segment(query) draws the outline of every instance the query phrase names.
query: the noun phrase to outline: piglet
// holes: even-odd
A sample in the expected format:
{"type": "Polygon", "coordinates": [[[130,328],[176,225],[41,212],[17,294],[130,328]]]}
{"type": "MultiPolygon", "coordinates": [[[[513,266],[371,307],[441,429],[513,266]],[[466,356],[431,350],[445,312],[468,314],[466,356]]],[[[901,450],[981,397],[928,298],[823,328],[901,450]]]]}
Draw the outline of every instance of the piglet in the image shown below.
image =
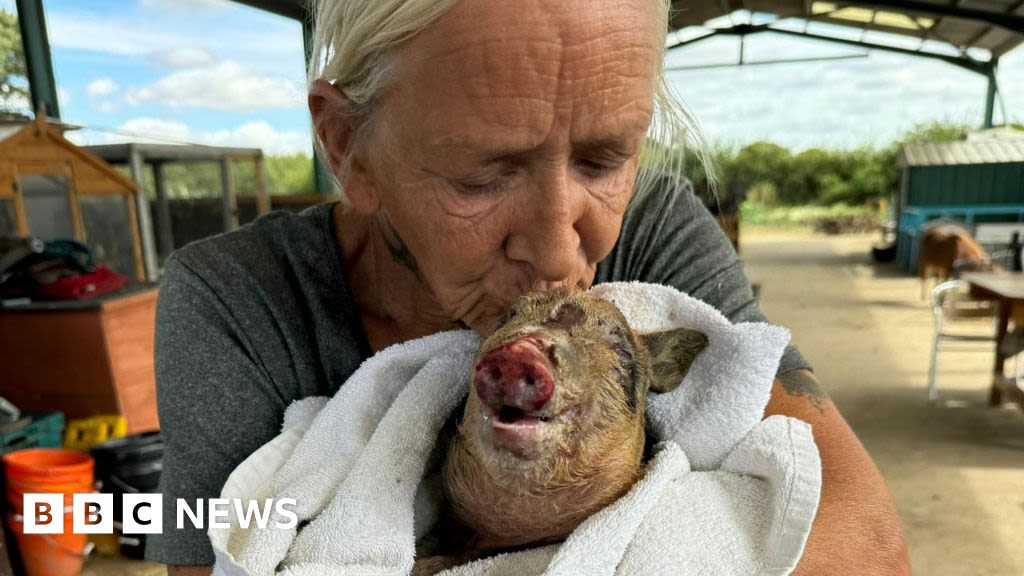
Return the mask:
{"type": "Polygon", "coordinates": [[[577,290],[563,289],[522,297],[478,351],[462,420],[448,446],[443,468],[444,489],[451,508],[446,529],[462,536],[457,557],[427,559],[417,563],[417,574],[504,550],[562,540],[585,519],[622,496],[640,478],[645,445],[645,398],[649,390],[668,392],[679,386],[692,361],[707,344],[705,335],[687,328],[642,335],[632,332],[620,311],[611,303],[577,290]]]}

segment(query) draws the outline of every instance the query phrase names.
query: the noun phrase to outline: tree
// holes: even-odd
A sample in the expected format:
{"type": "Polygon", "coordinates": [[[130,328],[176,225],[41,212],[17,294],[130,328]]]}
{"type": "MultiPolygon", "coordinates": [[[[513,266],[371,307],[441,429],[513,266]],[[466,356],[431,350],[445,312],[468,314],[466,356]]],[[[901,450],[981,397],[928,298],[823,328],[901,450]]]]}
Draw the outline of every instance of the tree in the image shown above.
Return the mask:
{"type": "Polygon", "coordinates": [[[13,112],[22,111],[30,106],[31,96],[25,82],[26,74],[26,68],[19,26],[17,16],[5,10],[0,9],[0,111],[7,112],[13,112]]]}
{"type": "Polygon", "coordinates": [[[964,139],[968,133],[972,131],[972,126],[966,123],[947,120],[938,120],[934,121],[918,123],[904,134],[896,144],[900,145],[908,143],[933,142],[949,142],[964,139]]]}

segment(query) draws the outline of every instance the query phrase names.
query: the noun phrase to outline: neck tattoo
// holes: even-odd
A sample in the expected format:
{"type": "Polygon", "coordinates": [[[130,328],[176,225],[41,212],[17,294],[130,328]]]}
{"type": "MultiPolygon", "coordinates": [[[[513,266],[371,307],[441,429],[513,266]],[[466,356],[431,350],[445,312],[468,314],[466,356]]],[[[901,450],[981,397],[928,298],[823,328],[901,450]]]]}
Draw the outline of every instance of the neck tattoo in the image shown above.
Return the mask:
{"type": "Polygon", "coordinates": [[[414,275],[418,283],[424,284],[420,269],[407,244],[403,241],[385,214],[382,217],[375,220],[382,238],[388,250],[394,261],[410,270],[414,275]]]}

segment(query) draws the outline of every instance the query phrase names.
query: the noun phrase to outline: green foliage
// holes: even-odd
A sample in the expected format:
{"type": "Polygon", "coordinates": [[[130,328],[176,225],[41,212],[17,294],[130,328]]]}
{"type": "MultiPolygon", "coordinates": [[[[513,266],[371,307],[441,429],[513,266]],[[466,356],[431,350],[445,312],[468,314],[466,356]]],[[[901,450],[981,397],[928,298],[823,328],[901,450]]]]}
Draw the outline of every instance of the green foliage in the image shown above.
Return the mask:
{"type": "MultiPolygon", "coordinates": [[[[753,204],[759,209],[775,206],[834,205],[862,206],[889,197],[898,189],[900,174],[896,163],[904,143],[930,141],[949,141],[963,138],[969,131],[968,124],[946,121],[935,121],[915,126],[894,143],[881,148],[870,147],[842,150],[811,148],[795,154],[786,148],[770,142],[761,141],[736,149],[721,146],[713,149],[712,156],[717,167],[718,183],[716,203],[723,205],[753,204]]],[[[690,172],[698,190],[707,189],[706,178],[702,171],[690,172]]]]}
{"type": "Polygon", "coordinates": [[[778,197],[778,193],[774,184],[770,182],[759,182],[749,189],[747,198],[747,202],[753,205],[765,207],[773,206],[777,203],[778,197]]]}
{"type": "MultiPolygon", "coordinates": [[[[164,165],[164,175],[169,197],[174,198],[197,198],[218,197],[223,189],[219,162],[195,162],[191,163],[169,163],[164,165]]],[[[270,195],[304,194],[314,193],[311,158],[303,153],[293,155],[265,156],[264,161],[267,178],[267,190],[270,195]]],[[[255,163],[251,161],[234,161],[229,164],[236,193],[241,196],[256,196],[256,178],[255,163]]],[[[144,175],[144,190],[148,198],[155,198],[155,183],[153,171],[147,170],[144,175]]],[[[120,170],[130,179],[130,172],[127,167],[119,166],[120,170]]]]}
{"type": "Polygon", "coordinates": [[[969,123],[944,120],[927,122],[918,124],[905,133],[901,139],[901,143],[938,142],[947,142],[963,139],[973,129],[969,123]]]}
{"type": "Polygon", "coordinates": [[[22,112],[29,106],[31,99],[26,79],[26,68],[19,26],[17,16],[5,10],[0,9],[0,112],[22,112]]]}
{"type": "Polygon", "coordinates": [[[813,205],[805,206],[785,206],[767,207],[747,202],[741,206],[741,219],[744,224],[763,225],[777,227],[795,227],[818,226],[827,221],[842,223],[844,229],[872,230],[877,228],[884,220],[885,214],[875,207],[867,206],[850,206],[843,204],[828,206],[813,205]]]}
{"type": "Polygon", "coordinates": [[[265,160],[265,165],[268,181],[268,190],[273,194],[307,194],[315,192],[314,183],[312,158],[302,153],[289,156],[268,156],[265,160]]]}

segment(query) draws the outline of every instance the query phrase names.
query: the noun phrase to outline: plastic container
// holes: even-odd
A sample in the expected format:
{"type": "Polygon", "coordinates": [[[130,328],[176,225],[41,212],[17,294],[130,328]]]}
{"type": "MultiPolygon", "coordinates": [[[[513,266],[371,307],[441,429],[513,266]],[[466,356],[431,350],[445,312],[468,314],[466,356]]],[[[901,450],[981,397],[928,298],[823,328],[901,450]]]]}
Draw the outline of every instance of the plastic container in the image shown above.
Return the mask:
{"type": "MultiPolygon", "coordinates": [[[[120,520],[122,513],[122,494],[153,493],[157,491],[162,468],[163,443],[159,430],[123,437],[94,446],[90,451],[95,461],[95,474],[100,491],[114,495],[114,507],[115,519],[120,520]]],[[[143,558],[145,543],[145,535],[125,535],[121,540],[121,555],[133,558],[143,558]]]]}
{"type": "Polygon", "coordinates": [[[2,456],[7,486],[5,492],[11,510],[7,515],[7,522],[17,542],[24,571],[29,576],[73,576],[80,573],[85,559],[88,534],[73,534],[71,505],[74,493],[88,493],[94,491],[94,461],[89,455],[68,450],[43,448],[16,451],[2,456]],[[22,517],[24,493],[59,493],[64,495],[64,534],[25,534],[22,517]]]}
{"type": "Polygon", "coordinates": [[[24,412],[23,417],[28,418],[30,422],[0,434],[0,455],[20,450],[34,448],[60,448],[62,444],[62,432],[64,425],[64,416],[61,412],[50,413],[24,412]]]}

